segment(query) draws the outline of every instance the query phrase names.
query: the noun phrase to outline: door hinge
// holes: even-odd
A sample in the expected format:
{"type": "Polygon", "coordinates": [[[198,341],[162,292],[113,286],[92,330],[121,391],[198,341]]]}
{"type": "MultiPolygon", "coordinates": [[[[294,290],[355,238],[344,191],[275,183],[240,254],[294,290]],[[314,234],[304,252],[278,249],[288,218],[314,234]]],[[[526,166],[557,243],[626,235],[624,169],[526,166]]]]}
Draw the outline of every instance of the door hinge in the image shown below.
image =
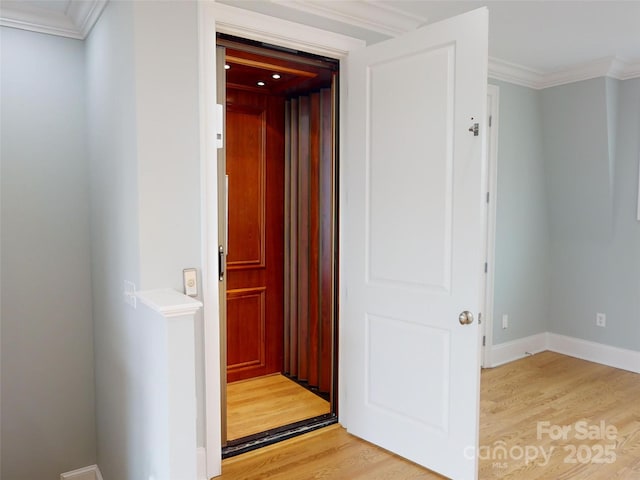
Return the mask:
{"type": "Polygon", "coordinates": [[[486,203],[489,203],[490,201],[490,192],[487,192],[486,195],[486,203]]]}
{"type": "Polygon", "coordinates": [[[483,335],[482,344],[483,347],[486,346],[486,336],[483,335]]]}
{"type": "Polygon", "coordinates": [[[485,262],[484,267],[484,273],[488,273],[488,262],[485,262]]]}
{"type": "Polygon", "coordinates": [[[491,127],[492,125],[492,115],[489,116],[488,126],[491,127]]]}

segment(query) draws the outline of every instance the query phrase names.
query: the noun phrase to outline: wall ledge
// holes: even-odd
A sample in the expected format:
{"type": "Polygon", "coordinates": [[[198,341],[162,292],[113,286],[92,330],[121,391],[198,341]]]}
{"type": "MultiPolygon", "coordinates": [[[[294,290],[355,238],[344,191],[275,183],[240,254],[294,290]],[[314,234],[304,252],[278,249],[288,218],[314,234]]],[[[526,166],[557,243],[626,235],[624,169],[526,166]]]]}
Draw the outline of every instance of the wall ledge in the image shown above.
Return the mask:
{"type": "Polygon", "coordinates": [[[104,480],[97,465],[92,465],[87,467],[86,467],[67,472],[60,475],[60,480],[104,480]]]}
{"type": "Polygon", "coordinates": [[[157,312],[166,318],[193,315],[203,306],[202,302],[170,288],[164,289],[145,290],[136,292],[136,297],[144,304],[148,307],[157,312]]]}

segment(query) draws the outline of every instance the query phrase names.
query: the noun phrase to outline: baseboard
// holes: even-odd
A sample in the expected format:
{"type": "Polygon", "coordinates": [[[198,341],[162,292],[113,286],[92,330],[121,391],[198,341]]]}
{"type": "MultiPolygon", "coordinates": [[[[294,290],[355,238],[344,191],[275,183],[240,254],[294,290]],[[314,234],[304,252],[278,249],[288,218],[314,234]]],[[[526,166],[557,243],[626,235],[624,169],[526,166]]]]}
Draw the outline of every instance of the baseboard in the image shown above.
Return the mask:
{"type": "Polygon", "coordinates": [[[197,459],[197,480],[207,480],[206,469],[206,452],[205,447],[197,447],[196,453],[197,459]]]}
{"type": "Polygon", "coordinates": [[[523,358],[528,355],[538,353],[547,349],[547,332],[538,334],[511,341],[495,345],[491,348],[490,357],[490,363],[489,367],[495,367],[501,365],[523,358]]]}
{"type": "Polygon", "coordinates": [[[548,338],[547,349],[559,353],[605,365],[629,371],[636,373],[640,373],[640,352],[620,348],[598,343],[575,338],[553,333],[547,333],[548,338]]]}
{"type": "Polygon", "coordinates": [[[92,466],[85,467],[64,473],[60,474],[60,480],[103,480],[102,476],[99,469],[97,465],[90,465],[92,466]]]}

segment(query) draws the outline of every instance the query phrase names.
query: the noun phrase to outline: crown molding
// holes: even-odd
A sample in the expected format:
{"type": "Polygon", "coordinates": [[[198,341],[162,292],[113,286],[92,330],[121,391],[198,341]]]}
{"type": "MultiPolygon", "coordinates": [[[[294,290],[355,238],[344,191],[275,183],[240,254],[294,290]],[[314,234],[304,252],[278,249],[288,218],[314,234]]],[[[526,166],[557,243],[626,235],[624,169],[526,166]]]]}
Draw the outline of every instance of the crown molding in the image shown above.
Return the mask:
{"type": "MultiPolygon", "coordinates": [[[[396,7],[374,1],[365,2],[359,1],[349,1],[331,2],[316,0],[269,0],[273,3],[301,11],[394,37],[418,28],[427,22],[426,18],[412,14],[396,7]]],[[[489,77],[537,90],[599,77],[609,77],[621,80],[640,77],[640,62],[630,62],[614,57],[605,58],[579,65],[555,72],[545,72],[493,57],[489,61],[489,77]]]]}
{"type": "MultiPolygon", "coordinates": [[[[425,24],[427,19],[393,6],[375,1],[364,2],[355,0],[332,2],[317,0],[269,0],[273,3],[393,37],[413,30],[425,24]]],[[[4,0],[0,4],[0,25],[43,33],[78,39],[85,39],[109,0],[70,0],[65,12],[41,8],[24,1],[4,0]]],[[[620,80],[640,78],[640,61],[633,62],[615,57],[607,57],[554,72],[544,72],[493,57],[489,57],[489,77],[537,90],[600,77],[609,77],[620,80]]],[[[239,17],[257,16],[251,11],[233,8],[239,17]]],[[[215,4],[221,14],[228,14],[232,7],[215,4]]],[[[296,28],[297,23],[281,21],[286,28],[296,28]]],[[[243,32],[229,27],[230,33],[242,36],[243,32]]],[[[346,52],[332,52],[340,59],[346,52]]],[[[225,22],[222,22],[220,30],[225,32],[225,22]]],[[[311,53],[319,53],[309,44],[311,53]]],[[[278,38],[272,38],[273,43],[280,43],[278,38]]],[[[324,35],[328,32],[317,31],[324,35]]]]}
{"type": "Polygon", "coordinates": [[[601,77],[608,77],[620,80],[626,80],[634,78],[640,78],[640,62],[629,62],[616,57],[608,57],[577,65],[567,69],[549,73],[539,71],[520,65],[494,58],[489,58],[489,77],[500,80],[538,90],[601,77]]]}
{"type": "Polygon", "coordinates": [[[88,35],[104,9],[108,1],[109,0],[71,0],[70,5],[68,10],[68,14],[82,35],[83,40],[88,35]]]}
{"type": "Polygon", "coordinates": [[[38,7],[27,2],[5,0],[0,3],[0,25],[31,31],[48,34],[83,40],[88,34],[104,8],[108,0],[70,0],[65,12],[57,11],[38,7]]]}
{"type": "Polygon", "coordinates": [[[316,0],[269,0],[273,3],[308,13],[372,31],[393,37],[412,30],[426,23],[427,19],[422,16],[407,12],[393,6],[372,1],[365,2],[359,1],[349,1],[331,2],[316,0]]]}
{"type": "Polygon", "coordinates": [[[544,79],[544,72],[532,69],[521,65],[506,61],[493,57],[489,57],[488,72],[489,77],[510,83],[535,89],[539,89],[544,79]]]}
{"type": "Polygon", "coordinates": [[[633,78],[640,78],[640,61],[633,62],[625,61],[618,59],[616,63],[612,69],[612,74],[613,78],[617,78],[619,80],[629,80],[633,78]],[[621,63],[622,64],[620,68],[617,66],[621,63]]]}
{"type": "Polygon", "coordinates": [[[600,77],[608,77],[620,80],[625,80],[633,78],[640,77],[640,62],[632,63],[628,62],[616,57],[608,57],[586,63],[580,64],[565,70],[546,74],[537,88],[540,89],[552,87],[600,77]]]}

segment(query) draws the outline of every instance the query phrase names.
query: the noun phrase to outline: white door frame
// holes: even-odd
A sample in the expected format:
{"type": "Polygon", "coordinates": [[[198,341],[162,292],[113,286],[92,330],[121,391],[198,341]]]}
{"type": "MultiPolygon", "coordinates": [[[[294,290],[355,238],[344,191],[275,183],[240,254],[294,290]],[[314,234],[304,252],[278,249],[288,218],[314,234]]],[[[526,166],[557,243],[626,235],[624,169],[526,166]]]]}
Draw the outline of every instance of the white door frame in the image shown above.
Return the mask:
{"type": "MultiPolygon", "coordinates": [[[[221,474],[221,394],[220,328],[218,286],[218,239],[217,164],[215,132],[221,131],[216,114],[216,31],[257,41],[261,41],[340,60],[345,58],[350,51],[365,47],[365,41],[210,1],[200,1],[198,10],[199,20],[200,117],[201,167],[201,234],[204,317],[204,350],[206,477],[211,478],[221,474]]],[[[343,98],[346,91],[346,85],[341,74],[341,86],[340,115],[344,112],[343,98]]],[[[342,131],[344,122],[340,122],[342,131]]]]}
{"type": "Polygon", "coordinates": [[[495,276],[495,250],[496,228],[497,197],[498,139],[499,86],[489,84],[487,90],[488,101],[487,106],[487,119],[491,124],[487,134],[488,165],[487,184],[488,204],[487,219],[486,256],[487,268],[485,282],[485,306],[483,312],[483,321],[482,334],[484,338],[481,360],[483,368],[492,367],[491,351],[493,342],[493,311],[495,276]]]}

